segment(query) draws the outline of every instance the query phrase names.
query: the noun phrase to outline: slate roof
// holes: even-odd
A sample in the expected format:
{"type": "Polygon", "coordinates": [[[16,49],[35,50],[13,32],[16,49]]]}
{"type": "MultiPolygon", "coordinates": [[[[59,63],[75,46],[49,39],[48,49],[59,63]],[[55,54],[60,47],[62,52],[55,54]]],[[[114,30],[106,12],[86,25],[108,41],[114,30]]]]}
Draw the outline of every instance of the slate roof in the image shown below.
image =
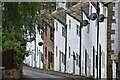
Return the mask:
{"type": "Polygon", "coordinates": [[[64,25],[66,26],[66,12],[68,14],[80,22],[82,22],[82,12],[83,10],[88,17],[89,13],[89,3],[87,2],[81,2],[77,4],[72,7],[72,8],[65,10],[56,11],[52,13],[52,16],[64,25]]]}
{"type": "Polygon", "coordinates": [[[43,22],[50,26],[50,27],[54,29],[54,27],[53,22],[49,19],[53,19],[51,15],[46,15],[44,19],[43,18],[43,22]]]}
{"type": "Polygon", "coordinates": [[[66,15],[65,10],[60,10],[62,11],[56,11],[52,13],[52,16],[62,24],[65,26],[66,26],[66,15]]]}
{"type": "Polygon", "coordinates": [[[81,2],[75,5],[70,9],[69,9],[65,12],[80,22],[82,21],[82,10],[87,16],[88,18],[89,12],[89,3],[87,2],[83,3],[85,2],[81,2]]]}

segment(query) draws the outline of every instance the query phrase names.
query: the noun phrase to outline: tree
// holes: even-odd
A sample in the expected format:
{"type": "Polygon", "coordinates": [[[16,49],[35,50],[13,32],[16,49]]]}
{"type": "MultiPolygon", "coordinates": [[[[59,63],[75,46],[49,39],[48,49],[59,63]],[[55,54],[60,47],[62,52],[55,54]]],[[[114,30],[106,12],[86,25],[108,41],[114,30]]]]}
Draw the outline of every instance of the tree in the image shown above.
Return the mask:
{"type": "Polygon", "coordinates": [[[29,36],[34,35],[35,35],[35,26],[37,23],[39,29],[43,29],[42,22],[39,18],[37,17],[41,15],[43,11],[48,11],[50,14],[51,10],[54,10],[55,8],[55,3],[49,2],[51,3],[33,2],[6,2],[2,3],[2,10],[3,8],[2,17],[2,47],[3,51],[7,50],[12,49],[17,53],[15,54],[14,55],[14,65],[17,67],[19,67],[23,60],[23,57],[29,52],[26,52],[26,45],[25,45],[27,41],[26,37],[25,39],[25,33],[27,37],[27,35],[31,35],[29,36]],[[29,32],[29,33],[27,32],[28,30],[29,32]]]}

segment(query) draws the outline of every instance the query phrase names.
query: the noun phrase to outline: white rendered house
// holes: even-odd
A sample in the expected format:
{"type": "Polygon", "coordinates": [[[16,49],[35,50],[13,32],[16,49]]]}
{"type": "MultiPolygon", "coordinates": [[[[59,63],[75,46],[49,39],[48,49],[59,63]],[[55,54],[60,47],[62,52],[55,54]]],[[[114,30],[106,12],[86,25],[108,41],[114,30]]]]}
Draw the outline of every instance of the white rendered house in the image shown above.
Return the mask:
{"type": "MultiPolygon", "coordinates": [[[[83,53],[82,54],[81,56],[83,61],[82,60],[82,64],[81,66],[82,70],[83,70],[81,74],[84,75],[88,76],[92,76],[96,78],[99,77],[97,78],[106,78],[107,76],[107,20],[106,18],[103,22],[99,22],[99,35],[97,35],[98,33],[97,29],[98,25],[97,23],[97,19],[95,20],[90,20],[87,16],[85,12],[83,12],[83,20],[88,20],[89,22],[90,23],[86,26],[82,28],[82,48],[81,48],[83,53]],[[97,52],[98,50],[98,55],[97,56],[97,52]],[[100,41],[99,42],[99,43],[96,42],[100,41]],[[97,48],[98,45],[98,49],[97,48]],[[98,73],[98,76],[97,75],[98,73]]],[[[104,8],[102,3],[99,3],[100,12],[98,13],[105,15],[103,16],[107,17],[107,10],[105,6],[104,8]]],[[[95,7],[94,3],[90,3],[89,8],[89,17],[91,13],[97,13],[96,6],[95,7]]]]}
{"type": "Polygon", "coordinates": [[[65,45],[66,41],[66,27],[67,27],[65,22],[67,21],[65,21],[66,19],[65,20],[66,16],[65,13],[60,11],[61,12],[57,11],[59,12],[55,12],[53,13],[54,21],[54,29],[55,27],[54,36],[54,70],[56,71],[65,72],[65,59],[66,55],[65,57],[66,52],[65,50],[66,48],[65,47],[66,43],[65,45]]]}
{"type": "Polygon", "coordinates": [[[79,75],[80,73],[80,62],[79,64],[80,60],[80,35],[81,21],[81,13],[80,9],[76,9],[75,11],[74,7],[72,10],[69,10],[65,13],[67,13],[66,16],[67,30],[67,55],[66,64],[67,62],[66,67],[67,71],[65,72],[72,74],[79,75]]]}
{"type": "MultiPolygon", "coordinates": [[[[28,52],[29,50],[29,56],[26,56],[24,62],[26,64],[32,67],[43,68],[43,45],[41,46],[38,45],[39,42],[42,42],[43,44],[43,39],[41,37],[43,34],[43,30],[42,32],[41,28],[39,32],[36,25],[36,35],[35,40],[34,40],[31,42],[27,42],[26,49],[28,52]]],[[[30,36],[27,37],[30,38],[30,36]]]]}

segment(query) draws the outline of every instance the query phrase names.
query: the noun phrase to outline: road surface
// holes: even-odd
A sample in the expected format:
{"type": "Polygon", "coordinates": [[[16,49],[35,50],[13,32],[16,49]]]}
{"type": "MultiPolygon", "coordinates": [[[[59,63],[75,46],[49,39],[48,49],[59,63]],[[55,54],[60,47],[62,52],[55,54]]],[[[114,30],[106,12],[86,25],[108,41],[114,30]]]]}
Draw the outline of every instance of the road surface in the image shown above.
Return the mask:
{"type": "Polygon", "coordinates": [[[71,80],[73,79],[63,77],[61,76],[53,75],[45,73],[42,73],[38,70],[31,69],[26,67],[25,68],[24,66],[23,71],[24,80],[71,80]]]}

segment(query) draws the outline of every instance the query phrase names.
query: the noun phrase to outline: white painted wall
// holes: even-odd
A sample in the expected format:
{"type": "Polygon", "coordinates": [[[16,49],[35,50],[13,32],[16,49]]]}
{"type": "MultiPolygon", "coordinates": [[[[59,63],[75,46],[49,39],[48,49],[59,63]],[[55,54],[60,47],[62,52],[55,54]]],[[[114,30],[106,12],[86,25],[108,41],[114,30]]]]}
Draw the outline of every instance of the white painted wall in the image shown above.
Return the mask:
{"type": "MultiPolygon", "coordinates": [[[[39,34],[38,30],[37,30],[37,26],[36,26],[36,46],[35,46],[35,40],[31,42],[27,42],[26,49],[27,51],[30,51],[29,56],[25,57],[25,60],[23,61],[26,64],[32,67],[43,68],[43,62],[41,61],[41,56],[43,55],[43,46],[40,46],[38,45],[39,42],[43,42],[43,40],[41,39],[41,34],[39,34]],[[35,53],[35,49],[36,49],[36,53],[35,53]],[[36,61],[36,65],[35,65],[35,61],[36,61]],[[35,48],[36,47],[36,48],[35,48]]],[[[39,31],[42,32],[42,30],[39,31]]],[[[30,36],[27,37],[30,38],[30,36]]]]}
{"type": "MultiPolygon", "coordinates": [[[[88,19],[84,13],[83,14],[83,20],[87,20],[91,23],[90,24],[82,28],[82,52],[81,59],[82,57],[81,71],[82,69],[81,75],[89,76],[92,76],[93,74],[93,45],[95,49],[95,54],[94,59],[95,57],[94,62],[95,60],[94,64],[95,78],[97,77],[96,63],[97,47],[97,22],[96,20],[92,21],[93,20],[88,20],[88,19]],[[87,51],[87,53],[89,57],[87,59],[87,75],[85,73],[85,48],[87,51]]],[[[107,76],[107,70],[106,72],[107,68],[107,21],[105,18],[104,22],[99,23],[99,44],[101,44],[101,50],[102,54],[101,59],[101,76],[102,78],[106,78],[107,76]]],[[[103,6],[100,2],[100,14],[104,14],[107,18],[107,9],[105,8],[103,8],[103,6]],[[106,9],[106,11],[104,10],[106,9]]],[[[90,12],[89,15],[92,13],[96,13],[96,10],[94,6],[90,3],[89,12],[90,12]]],[[[99,64],[99,59],[98,62],[99,64]]]]}
{"type": "MultiPolygon", "coordinates": [[[[107,19],[105,19],[104,22],[100,22],[99,25],[99,44],[101,44],[101,53],[102,51],[101,60],[101,78],[107,78],[107,19]]],[[[102,6],[104,5],[100,3],[100,14],[104,14],[105,17],[107,17],[107,8],[102,6]]],[[[99,57],[100,57],[100,56],[99,55],[99,57]]]]}
{"type": "MultiPolygon", "coordinates": [[[[65,37],[62,36],[62,27],[64,27],[65,28],[66,27],[59,22],[59,21],[56,20],[56,19],[54,19],[54,28],[55,28],[55,31],[54,31],[54,69],[55,71],[60,71],[60,68],[61,68],[61,72],[64,72],[65,71],[65,66],[64,63],[62,63],[62,54],[61,54],[61,58],[60,58],[60,52],[59,51],[63,52],[65,56],[65,37]],[[56,23],[58,23],[58,30],[56,30],[56,23]],[[56,51],[56,46],[57,46],[57,51],[56,51]],[[58,54],[56,55],[56,53],[58,54]],[[62,65],[60,66],[60,64],[62,65]],[[60,60],[61,59],[61,60],[60,60]],[[61,62],[61,63],[60,62],[61,62]]],[[[64,57],[65,58],[65,57],[64,57]]]]}
{"type": "MultiPolygon", "coordinates": [[[[97,40],[96,42],[97,38],[97,21],[96,20],[92,21],[93,20],[87,20],[91,22],[90,23],[86,28],[85,34],[87,31],[89,26],[89,32],[87,33],[89,38],[88,39],[89,46],[88,50],[89,52],[88,53],[90,58],[90,62],[91,66],[90,64],[90,70],[92,70],[88,72],[88,76],[89,76],[93,75],[93,64],[94,64],[94,72],[95,75],[94,76],[96,77],[96,56],[97,52],[96,54],[97,48],[97,40]],[[93,62],[93,46],[95,49],[94,53],[95,51],[94,62],[94,63],[93,62]]],[[[96,10],[94,6],[90,3],[89,11],[89,15],[92,13],[96,13],[96,10]]],[[[85,43],[86,47],[88,44],[86,45],[85,43]]],[[[83,35],[84,35],[84,34],[83,33],[83,35]]],[[[85,39],[86,39],[86,38],[85,37],[85,39]]]]}
{"type": "MultiPolygon", "coordinates": [[[[81,44],[83,45],[81,47],[82,54],[81,54],[81,60],[82,60],[81,69],[82,70],[81,75],[87,76],[88,75],[89,71],[88,72],[89,68],[88,68],[88,65],[90,67],[90,64],[89,64],[89,58],[91,57],[89,55],[90,55],[90,52],[89,49],[90,49],[89,44],[90,43],[90,38],[89,39],[90,35],[89,36],[88,27],[89,27],[90,30],[90,26],[88,25],[87,26],[83,26],[83,28],[82,28],[82,40],[81,40],[82,41],[81,44]],[[85,56],[87,56],[87,74],[85,74],[85,56]],[[85,50],[87,50],[87,55],[85,55],[85,50]],[[88,56],[87,55],[88,55],[88,56]],[[89,58],[88,58],[89,57],[89,58]]],[[[88,20],[89,21],[84,13],[83,13],[83,20],[88,20]]]]}
{"type": "Polygon", "coordinates": [[[41,35],[42,31],[43,32],[41,29],[39,34],[39,32],[36,26],[36,67],[39,68],[43,68],[42,56],[43,54],[43,45],[41,46],[38,45],[39,42],[43,42],[43,40],[41,38],[42,33],[41,35]]]}
{"type": "MultiPolygon", "coordinates": [[[[66,61],[67,65],[66,68],[67,66],[67,72],[69,73],[73,73],[73,52],[75,52],[75,57],[77,52],[78,56],[79,56],[80,52],[80,37],[76,34],[76,30],[77,26],[75,25],[79,25],[80,27],[80,22],[79,22],[67,14],[66,15],[67,19],[66,17],[67,22],[66,20],[68,26],[67,27],[67,63],[66,61]],[[71,29],[69,29],[69,18],[71,21],[71,29]],[[69,46],[71,50],[70,51],[70,59],[69,56],[69,46]]],[[[79,75],[79,65],[80,64],[76,65],[76,59],[75,61],[75,74],[78,75],[79,75]]],[[[79,58],[78,59],[79,61],[79,58]]]]}

